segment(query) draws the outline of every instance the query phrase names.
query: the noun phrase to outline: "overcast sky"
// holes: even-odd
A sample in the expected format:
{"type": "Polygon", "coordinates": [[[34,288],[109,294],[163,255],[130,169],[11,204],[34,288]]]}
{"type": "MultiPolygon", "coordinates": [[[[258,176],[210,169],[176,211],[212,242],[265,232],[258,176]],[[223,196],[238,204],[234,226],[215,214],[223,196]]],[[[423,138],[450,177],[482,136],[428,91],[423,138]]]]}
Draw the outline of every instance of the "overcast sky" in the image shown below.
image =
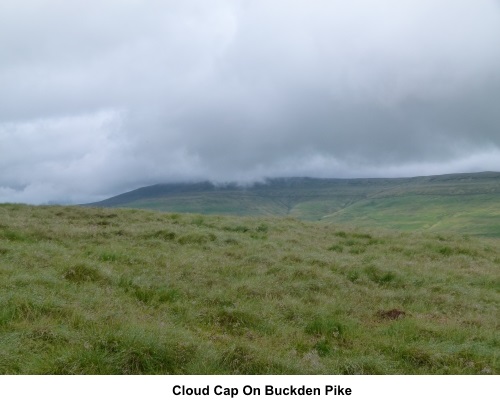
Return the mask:
{"type": "Polygon", "coordinates": [[[500,172],[500,0],[81,0],[0,0],[0,202],[48,203],[53,202],[77,203],[94,201],[141,186],[164,182],[200,180],[249,182],[275,176],[348,177],[393,177],[491,170],[500,172]]]}

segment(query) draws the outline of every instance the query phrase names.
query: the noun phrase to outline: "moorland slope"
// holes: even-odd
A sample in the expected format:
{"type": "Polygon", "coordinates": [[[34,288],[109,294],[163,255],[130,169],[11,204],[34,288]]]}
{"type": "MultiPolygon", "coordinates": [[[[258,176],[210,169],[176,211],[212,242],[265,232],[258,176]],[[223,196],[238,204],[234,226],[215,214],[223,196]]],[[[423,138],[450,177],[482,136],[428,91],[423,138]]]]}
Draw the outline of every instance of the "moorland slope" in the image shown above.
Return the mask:
{"type": "Polygon", "coordinates": [[[500,306],[500,240],[482,239],[444,232],[432,233],[372,230],[323,222],[304,222],[293,218],[212,216],[157,212],[144,210],[71,207],[40,207],[6,204],[0,206],[0,373],[9,374],[410,374],[498,374],[500,370],[499,310],[500,306]]]}

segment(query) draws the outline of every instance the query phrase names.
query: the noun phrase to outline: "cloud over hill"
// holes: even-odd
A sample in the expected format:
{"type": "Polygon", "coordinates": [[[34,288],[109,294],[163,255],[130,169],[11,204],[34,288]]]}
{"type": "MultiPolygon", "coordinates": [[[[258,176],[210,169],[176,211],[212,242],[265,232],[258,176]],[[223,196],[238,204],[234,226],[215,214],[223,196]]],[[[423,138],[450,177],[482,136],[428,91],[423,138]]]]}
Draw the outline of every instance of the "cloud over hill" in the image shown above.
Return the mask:
{"type": "Polygon", "coordinates": [[[250,1],[140,1],[96,0],[64,2],[53,0],[22,0],[0,4],[0,201],[46,202],[51,201],[82,202],[93,201],[143,185],[168,181],[201,180],[250,182],[268,176],[364,177],[418,175],[500,169],[500,3],[494,0],[390,1],[250,1]]]}

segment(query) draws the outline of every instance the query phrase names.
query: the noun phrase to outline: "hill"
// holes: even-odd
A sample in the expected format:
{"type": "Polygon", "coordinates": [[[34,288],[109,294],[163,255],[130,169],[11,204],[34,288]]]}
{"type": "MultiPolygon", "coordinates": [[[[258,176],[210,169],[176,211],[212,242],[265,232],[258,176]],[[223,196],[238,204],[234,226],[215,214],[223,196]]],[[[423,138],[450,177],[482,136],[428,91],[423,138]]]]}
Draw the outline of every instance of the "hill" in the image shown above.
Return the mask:
{"type": "Polygon", "coordinates": [[[295,178],[271,179],[245,187],[234,184],[215,185],[208,182],[175,184],[161,184],[142,188],[96,203],[90,206],[144,208],[164,211],[209,214],[223,214],[257,216],[292,216],[300,219],[406,230],[418,230],[453,231],[483,236],[500,237],[500,173],[492,172],[389,179],[329,179],[295,178]]]}
{"type": "Polygon", "coordinates": [[[38,207],[4,204],[0,208],[0,374],[416,374],[498,374],[500,370],[500,344],[498,330],[500,299],[499,286],[500,240],[478,239],[452,234],[371,230],[323,222],[303,222],[293,218],[213,216],[155,212],[146,210],[75,207],[38,207]]]}

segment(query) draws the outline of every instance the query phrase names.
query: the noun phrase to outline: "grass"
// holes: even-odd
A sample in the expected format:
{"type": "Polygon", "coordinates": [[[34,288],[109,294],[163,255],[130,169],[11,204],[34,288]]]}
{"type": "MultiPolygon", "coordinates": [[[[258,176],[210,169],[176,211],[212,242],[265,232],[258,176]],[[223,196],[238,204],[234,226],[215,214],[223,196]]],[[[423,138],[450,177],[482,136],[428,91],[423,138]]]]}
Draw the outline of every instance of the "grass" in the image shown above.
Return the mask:
{"type": "Polygon", "coordinates": [[[500,240],[467,237],[456,233],[431,233],[376,230],[328,223],[304,222],[292,218],[208,216],[139,210],[72,207],[36,207],[4,203],[0,208],[0,373],[11,374],[499,374],[500,370],[499,312],[500,298],[500,240]]]}
{"type": "Polygon", "coordinates": [[[423,230],[435,232],[448,232],[465,233],[478,236],[500,237],[500,195],[496,194],[488,195],[481,194],[456,196],[444,195],[423,195],[391,196],[361,200],[344,209],[323,217],[324,221],[340,224],[354,224],[364,227],[378,227],[402,230],[423,230]]]}

